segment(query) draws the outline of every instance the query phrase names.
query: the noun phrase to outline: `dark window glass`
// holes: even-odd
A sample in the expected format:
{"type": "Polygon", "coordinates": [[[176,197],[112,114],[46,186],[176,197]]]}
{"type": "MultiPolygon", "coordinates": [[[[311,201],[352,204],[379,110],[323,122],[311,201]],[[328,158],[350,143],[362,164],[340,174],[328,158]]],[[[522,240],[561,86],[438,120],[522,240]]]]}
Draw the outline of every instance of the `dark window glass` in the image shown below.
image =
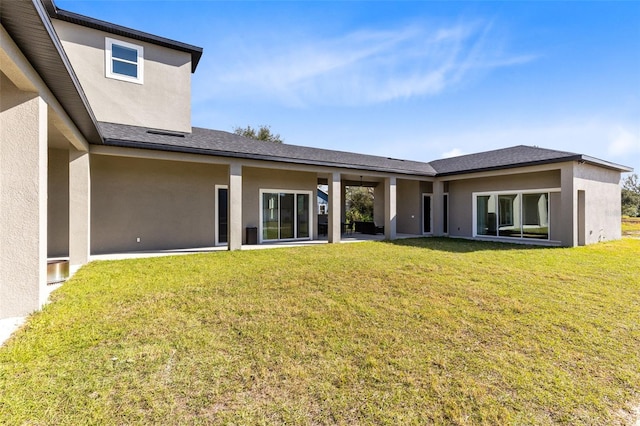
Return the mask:
{"type": "Polygon", "coordinates": [[[447,235],[449,231],[448,228],[448,194],[444,194],[443,199],[443,232],[447,235]]]}
{"type": "Polygon", "coordinates": [[[227,243],[228,227],[228,189],[224,188],[219,188],[218,191],[218,243],[227,243]]]}
{"type": "Polygon", "coordinates": [[[278,194],[274,193],[263,193],[263,222],[262,224],[263,240],[275,240],[279,239],[279,217],[278,194]]]}
{"type": "Polygon", "coordinates": [[[131,62],[136,62],[137,64],[138,58],[138,54],[137,50],[114,44],[112,44],[112,58],[120,59],[131,62]]]}
{"type": "Polygon", "coordinates": [[[496,195],[484,196],[477,196],[477,213],[476,222],[478,235],[488,235],[497,236],[497,216],[495,211],[496,207],[496,195]]]}
{"type": "Polygon", "coordinates": [[[294,207],[294,194],[288,193],[280,193],[280,239],[290,239],[294,238],[294,216],[295,212],[294,207]]]}
{"type": "Polygon", "coordinates": [[[526,238],[549,239],[549,216],[548,193],[540,193],[536,194],[523,194],[523,237],[526,238]]]}
{"type": "Polygon", "coordinates": [[[138,77],[138,68],[136,64],[132,64],[118,61],[119,60],[113,60],[113,73],[124,75],[136,78],[138,77]]]}
{"type": "Polygon", "coordinates": [[[431,233],[431,195],[424,195],[423,198],[423,233],[431,233]]]}
{"type": "Polygon", "coordinates": [[[309,237],[309,196],[306,194],[297,194],[297,238],[305,238],[309,237]]]}

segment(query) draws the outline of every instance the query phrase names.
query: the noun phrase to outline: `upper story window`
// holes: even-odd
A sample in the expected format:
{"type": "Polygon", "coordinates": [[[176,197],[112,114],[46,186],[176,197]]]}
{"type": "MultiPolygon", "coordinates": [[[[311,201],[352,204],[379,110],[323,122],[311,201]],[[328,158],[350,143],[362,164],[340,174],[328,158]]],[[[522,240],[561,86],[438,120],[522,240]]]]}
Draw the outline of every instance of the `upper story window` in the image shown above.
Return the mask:
{"type": "Polygon", "coordinates": [[[106,76],[110,78],[141,84],[143,83],[143,68],[144,60],[143,47],[122,41],[109,38],[105,38],[105,54],[106,76]]]}

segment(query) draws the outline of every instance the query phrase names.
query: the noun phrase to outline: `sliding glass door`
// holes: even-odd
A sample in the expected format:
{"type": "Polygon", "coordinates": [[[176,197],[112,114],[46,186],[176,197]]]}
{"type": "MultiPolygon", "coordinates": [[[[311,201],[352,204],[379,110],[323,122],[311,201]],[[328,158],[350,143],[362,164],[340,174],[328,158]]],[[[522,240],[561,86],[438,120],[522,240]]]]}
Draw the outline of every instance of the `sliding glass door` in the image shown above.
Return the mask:
{"type": "Polygon", "coordinates": [[[298,238],[306,238],[310,237],[310,197],[306,194],[297,194],[297,212],[296,216],[297,220],[297,224],[296,229],[298,238]]]}
{"type": "Polygon", "coordinates": [[[295,228],[294,224],[295,218],[294,201],[295,199],[294,194],[288,193],[279,193],[280,201],[280,234],[279,239],[291,239],[295,238],[295,228]]]}
{"type": "Polygon", "coordinates": [[[279,194],[275,193],[264,193],[262,196],[262,240],[278,240],[280,235],[279,228],[279,223],[280,219],[279,210],[279,194]]]}
{"type": "Polygon", "coordinates": [[[475,195],[476,226],[474,235],[494,236],[518,238],[549,239],[549,192],[533,192],[526,192],[482,194],[475,195]]]}
{"type": "Polygon", "coordinates": [[[486,235],[495,236],[497,235],[496,212],[496,195],[480,195],[476,197],[476,209],[477,213],[476,218],[476,235],[486,235]]]}
{"type": "Polygon", "coordinates": [[[262,228],[261,233],[263,241],[290,240],[297,239],[306,239],[310,237],[311,212],[310,208],[311,192],[279,191],[261,190],[261,224],[262,228]]]}

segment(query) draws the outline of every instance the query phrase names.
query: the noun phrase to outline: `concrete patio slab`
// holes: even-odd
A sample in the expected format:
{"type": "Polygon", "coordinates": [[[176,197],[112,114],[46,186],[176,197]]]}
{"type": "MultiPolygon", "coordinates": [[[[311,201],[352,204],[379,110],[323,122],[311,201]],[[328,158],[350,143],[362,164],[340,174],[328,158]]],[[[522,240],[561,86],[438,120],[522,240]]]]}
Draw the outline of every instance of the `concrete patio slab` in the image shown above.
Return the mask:
{"type": "Polygon", "coordinates": [[[26,317],[9,317],[11,318],[0,319],[0,346],[3,346],[4,342],[8,340],[11,335],[25,323],[26,317]]]}

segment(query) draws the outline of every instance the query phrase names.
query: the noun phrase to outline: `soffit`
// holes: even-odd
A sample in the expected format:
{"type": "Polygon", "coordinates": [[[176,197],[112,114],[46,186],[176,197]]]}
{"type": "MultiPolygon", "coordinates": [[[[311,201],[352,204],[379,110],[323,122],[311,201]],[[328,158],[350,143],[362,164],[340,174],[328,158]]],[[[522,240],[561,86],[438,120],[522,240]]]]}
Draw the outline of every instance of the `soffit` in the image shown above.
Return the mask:
{"type": "Polygon", "coordinates": [[[0,15],[2,19],[2,25],[10,36],[56,98],[62,107],[75,124],[87,141],[91,143],[101,143],[102,141],[95,118],[84,93],[55,32],[44,6],[40,0],[27,0],[23,1],[0,1],[0,15]]]}

